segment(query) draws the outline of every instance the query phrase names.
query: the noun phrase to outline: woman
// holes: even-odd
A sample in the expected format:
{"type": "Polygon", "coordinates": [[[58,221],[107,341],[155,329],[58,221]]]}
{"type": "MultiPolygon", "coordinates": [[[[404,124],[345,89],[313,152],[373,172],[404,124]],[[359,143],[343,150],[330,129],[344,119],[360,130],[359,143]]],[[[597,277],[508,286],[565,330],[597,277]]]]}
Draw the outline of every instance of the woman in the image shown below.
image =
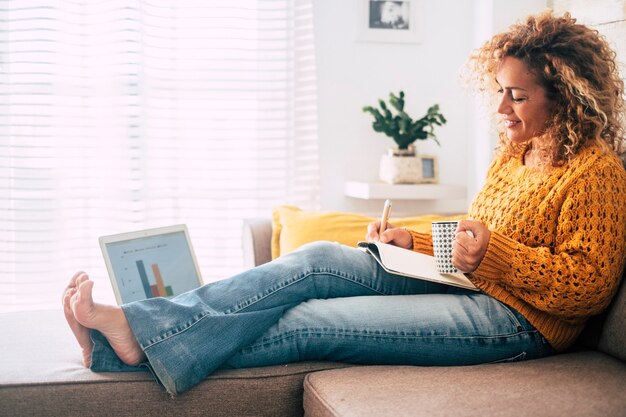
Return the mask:
{"type": "MultiPolygon", "coordinates": [[[[499,153],[489,169],[486,184],[470,207],[468,220],[460,221],[453,247],[453,263],[483,291],[467,291],[385,273],[371,257],[359,250],[325,242],[310,244],[275,261],[171,299],[155,298],[118,307],[95,304],[90,296],[93,284],[84,273],[75,274],[65,292],[63,301],[66,318],[83,350],[85,365],[96,371],[133,370],[148,366],[171,395],[188,389],[219,367],[248,367],[318,359],[374,364],[459,365],[538,358],[568,349],[590,316],[601,313],[617,290],[626,254],[626,174],[616,154],[624,133],[623,83],[615,66],[615,55],[596,32],[578,24],[567,15],[557,18],[545,12],[492,38],[470,59],[479,87],[497,93],[502,132],[499,153]]],[[[378,239],[409,249],[432,254],[431,235],[391,227],[378,236],[379,222],[368,225],[367,240],[378,239]]]]}

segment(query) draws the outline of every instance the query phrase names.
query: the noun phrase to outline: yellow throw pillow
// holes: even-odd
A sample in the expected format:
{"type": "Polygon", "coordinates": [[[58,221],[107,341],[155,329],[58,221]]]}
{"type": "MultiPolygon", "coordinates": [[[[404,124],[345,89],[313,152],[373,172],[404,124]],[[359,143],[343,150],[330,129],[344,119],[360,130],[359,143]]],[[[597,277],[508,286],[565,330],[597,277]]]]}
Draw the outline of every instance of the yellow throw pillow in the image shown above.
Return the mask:
{"type": "MultiPolygon", "coordinates": [[[[377,219],[357,214],[331,211],[327,212],[304,211],[297,207],[284,205],[276,207],[273,212],[273,224],[271,248],[272,259],[290,252],[307,243],[322,240],[337,242],[356,248],[358,241],[364,240],[368,224],[377,219]]],[[[418,231],[429,232],[433,221],[452,219],[457,219],[461,216],[422,215],[414,217],[400,218],[391,218],[389,222],[396,226],[405,227],[418,231]]]]}

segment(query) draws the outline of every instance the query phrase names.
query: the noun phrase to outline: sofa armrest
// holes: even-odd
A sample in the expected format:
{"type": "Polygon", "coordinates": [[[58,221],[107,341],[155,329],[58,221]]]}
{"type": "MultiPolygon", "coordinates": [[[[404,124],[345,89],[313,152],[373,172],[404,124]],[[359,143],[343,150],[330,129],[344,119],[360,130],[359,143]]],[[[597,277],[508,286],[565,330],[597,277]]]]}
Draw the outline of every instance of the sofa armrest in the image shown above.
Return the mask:
{"type": "Polygon", "coordinates": [[[250,219],[244,219],[243,226],[243,232],[242,241],[243,245],[244,267],[248,269],[271,261],[271,247],[272,225],[270,218],[254,218],[250,219]]]}

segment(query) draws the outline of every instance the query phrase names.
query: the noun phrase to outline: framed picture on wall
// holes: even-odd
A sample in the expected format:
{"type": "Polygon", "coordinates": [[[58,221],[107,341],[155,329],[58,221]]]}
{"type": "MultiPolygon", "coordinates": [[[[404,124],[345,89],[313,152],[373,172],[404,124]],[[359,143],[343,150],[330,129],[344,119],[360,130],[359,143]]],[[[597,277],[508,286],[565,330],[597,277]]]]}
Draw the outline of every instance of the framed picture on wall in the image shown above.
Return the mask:
{"type": "Polygon", "coordinates": [[[399,0],[395,1],[375,0],[356,0],[358,9],[357,16],[357,40],[368,42],[382,42],[419,43],[421,37],[422,19],[420,7],[421,0],[399,0]]]}

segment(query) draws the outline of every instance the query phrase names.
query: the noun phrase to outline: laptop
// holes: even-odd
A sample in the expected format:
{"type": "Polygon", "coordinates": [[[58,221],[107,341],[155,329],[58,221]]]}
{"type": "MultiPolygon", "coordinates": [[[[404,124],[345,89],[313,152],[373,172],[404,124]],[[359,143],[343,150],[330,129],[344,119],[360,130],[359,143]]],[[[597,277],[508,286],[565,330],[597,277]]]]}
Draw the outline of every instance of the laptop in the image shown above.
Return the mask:
{"type": "Polygon", "coordinates": [[[154,297],[163,297],[170,298],[201,286],[203,283],[186,225],[175,225],[170,226],[99,237],[99,242],[114,291],[117,303],[122,304],[154,297]]]}

